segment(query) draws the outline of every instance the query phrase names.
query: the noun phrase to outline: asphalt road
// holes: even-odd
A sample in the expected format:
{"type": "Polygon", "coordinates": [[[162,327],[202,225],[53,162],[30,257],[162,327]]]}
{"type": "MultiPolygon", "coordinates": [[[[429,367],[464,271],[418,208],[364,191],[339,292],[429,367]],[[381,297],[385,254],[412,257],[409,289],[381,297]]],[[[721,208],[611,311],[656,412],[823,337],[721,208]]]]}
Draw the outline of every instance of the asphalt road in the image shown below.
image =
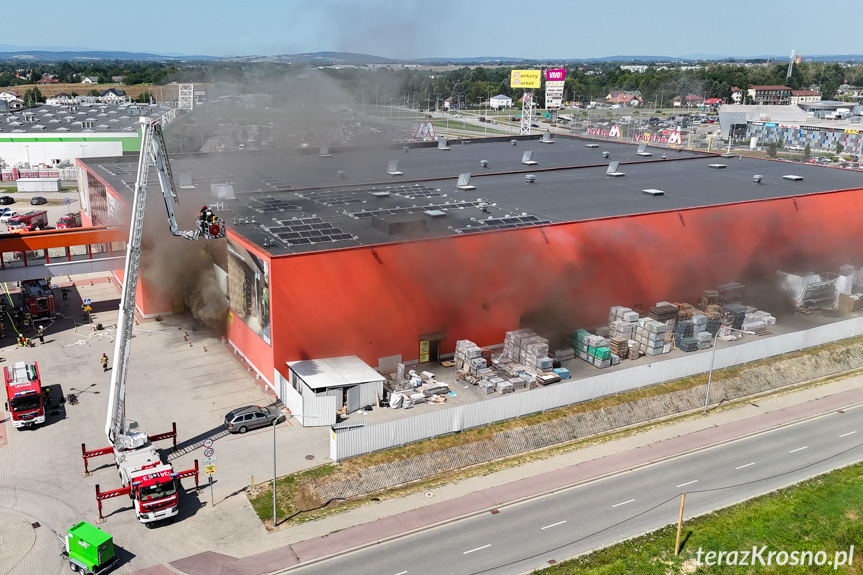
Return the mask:
{"type": "MultiPolygon", "coordinates": [[[[863,459],[863,425],[858,407],[707,449],[526,502],[422,532],[289,572],[306,575],[339,572],[400,575],[429,574],[522,574],[548,565],[550,559],[560,561],[676,522],[681,492],[687,491],[685,518],[699,515],[863,459]]],[[[751,543],[769,546],[769,541],[751,543]]]]}

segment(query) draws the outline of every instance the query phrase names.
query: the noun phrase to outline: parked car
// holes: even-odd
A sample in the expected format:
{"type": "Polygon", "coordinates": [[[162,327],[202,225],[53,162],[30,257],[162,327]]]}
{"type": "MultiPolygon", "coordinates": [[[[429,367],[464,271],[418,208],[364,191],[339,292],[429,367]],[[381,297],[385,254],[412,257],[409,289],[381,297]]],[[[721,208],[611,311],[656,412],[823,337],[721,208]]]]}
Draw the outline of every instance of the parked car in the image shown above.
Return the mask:
{"type": "Polygon", "coordinates": [[[30,200],[31,205],[40,205],[47,204],[48,200],[44,197],[40,196],[33,196],[30,200]]]}
{"type": "Polygon", "coordinates": [[[245,406],[231,411],[225,416],[224,423],[226,430],[231,433],[238,433],[243,434],[250,430],[270,425],[275,421],[283,421],[285,417],[276,406],[259,407],[261,406],[245,406]]]}
{"type": "Polygon", "coordinates": [[[2,196],[0,196],[0,205],[7,205],[15,203],[16,200],[13,197],[6,195],[2,196]]]}
{"type": "Polygon", "coordinates": [[[1,216],[0,217],[0,222],[7,223],[8,225],[9,220],[13,217],[17,216],[19,212],[15,211],[11,211],[11,210],[5,213],[1,216]]]}

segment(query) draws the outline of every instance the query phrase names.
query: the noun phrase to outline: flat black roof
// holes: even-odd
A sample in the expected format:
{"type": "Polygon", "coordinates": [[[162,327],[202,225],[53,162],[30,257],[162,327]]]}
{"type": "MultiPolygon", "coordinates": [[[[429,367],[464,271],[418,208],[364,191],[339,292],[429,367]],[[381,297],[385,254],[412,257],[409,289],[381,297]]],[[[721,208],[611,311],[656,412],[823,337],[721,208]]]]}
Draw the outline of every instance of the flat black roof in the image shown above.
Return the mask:
{"type": "MultiPolygon", "coordinates": [[[[694,207],[861,187],[861,172],[786,162],[720,156],[692,151],[647,148],[653,156],[639,156],[635,145],[558,136],[553,144],[521,139],[513,146],[510,138],[451,143],[448,152],[429,145],[412,146],[406,154],[401,145],[345,149],[331,148],[331,157],[320,157],[318,149],[221,154],[172,155],[171,163],[178,185],[183,174],[191,174],[196,190],[179,189],[179,196],[209,194],[211,183],[232,184],[236,198],[219,213],[237,233],[274,255],[307,252],[597,218],[694,207]],[[470,183],[476,190],[457,190],[458,174],[473,173],[470,183]],[[623,177],[606,176],[608,161],[619,161],[623,177]],[[532,150],[536,165],[522,165],[523,152],[532,150]],[[398,160],[399,177],[387,174],[388,162],[398,160]],[[662,190],[663,196],[651,196],[642,192],[646,189],[662,190]],[[802,176],[800,181],[784,180],[785,175],[802,176]],[[525,181],[528,174],[535,175],[535,184],[525,181]],[[763,176],[760,184],[752,181],[755,174],[763,176]],[[488,168],[480,168],[480,160],[488,160],[488,168]]],[[[137,158],[86,158],[85,163],[122,195],[129,197],[134,184],[137,158]]],[[[155,174],[151,172],[151,191],[159,194],[155,174]]]]}

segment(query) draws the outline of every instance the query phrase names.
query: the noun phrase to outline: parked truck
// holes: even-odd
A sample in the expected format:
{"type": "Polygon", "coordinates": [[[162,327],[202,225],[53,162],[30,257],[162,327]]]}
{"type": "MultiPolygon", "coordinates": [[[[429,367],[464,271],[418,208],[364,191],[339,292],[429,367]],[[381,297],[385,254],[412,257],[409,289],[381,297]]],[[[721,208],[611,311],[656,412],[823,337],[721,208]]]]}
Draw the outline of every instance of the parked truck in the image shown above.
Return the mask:
{"type": "Polygon", "coordinates": [[[51,318],[55,317],[56,307],[54,294],[52,288],[45,279],[39,279],[37,280],[25,280],[21,282],[21,303],[24,310],[30,313],[33,318],[51,318]]]}
{"type": "Polygon", "coordinates": [[[82,219],[80,213],[70,213],[60,217],[57,222],[56,228],[59,229],[73,228],[82,227],[82,219]]]}
{"type": "Polygon", "coordinates": [[[155,441],[171,438],[176,448],[176,425],[172,425],[172,431],[156,435],[149,435],[138,430],[138,424],[126,418],[125,405],[126,383],[134,319],[136,290],[140,269],[140,257],[143,235],[149,165],[154,165],[164,197],[171,235],[195,241],[202,236],[207,239],[219,239],[225,236],[225,223],[204,206],[194,230],[179,230],[174,213],[174,207],[178,200],[163,135],[158,121],[141,117],[142,139],[134,195],[117,326],[105,432],[112,446],[90,451],[82,444],[85,474],[89,473],[88,458],[113,453],[123,487],[105,492],[96,484],[96,496],[100,518],[102,518],[102,500],[125,495],[133,499],[136,516],[141,523],[148,524],[176,516],[179,510],[178,488],[183,477],[194,477],[197,488],[199,474],[198,461],[194,460],[194,467],[184,471],[175,472],[171,464],[162,460],[153,445],[155,441]]]}
{"type": "Polygon", "coordinates": [[[48,225],[47,211],[43,210],[31,210],[13,217],[8,222],[8,229],[13,230],[32,231],[37,229],[44,230],[48,225]]]}
{"type": "Polygon", "coordinates": [[[11,366],[5,366],[3,370],[6,393],[6,411],[10,414],[13,427],[18,428],[30,427],[44,423],[46,419],[45,407],[38,366],[36,362],[30,363],[20,361],[11,366]]]}

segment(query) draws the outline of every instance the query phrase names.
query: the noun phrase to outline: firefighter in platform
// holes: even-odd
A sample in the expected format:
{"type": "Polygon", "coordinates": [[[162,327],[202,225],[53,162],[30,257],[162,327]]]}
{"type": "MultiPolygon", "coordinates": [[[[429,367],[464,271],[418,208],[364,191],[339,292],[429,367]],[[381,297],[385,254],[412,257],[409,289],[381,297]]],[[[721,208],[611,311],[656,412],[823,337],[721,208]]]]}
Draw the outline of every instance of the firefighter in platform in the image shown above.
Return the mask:
{"type": "Polygon", "coordinates": [[[103,372],[107,372],[108,370],[108,359],[107,354],[103,353],[100,359],[101,364],[103,368],[103,372]]]}

